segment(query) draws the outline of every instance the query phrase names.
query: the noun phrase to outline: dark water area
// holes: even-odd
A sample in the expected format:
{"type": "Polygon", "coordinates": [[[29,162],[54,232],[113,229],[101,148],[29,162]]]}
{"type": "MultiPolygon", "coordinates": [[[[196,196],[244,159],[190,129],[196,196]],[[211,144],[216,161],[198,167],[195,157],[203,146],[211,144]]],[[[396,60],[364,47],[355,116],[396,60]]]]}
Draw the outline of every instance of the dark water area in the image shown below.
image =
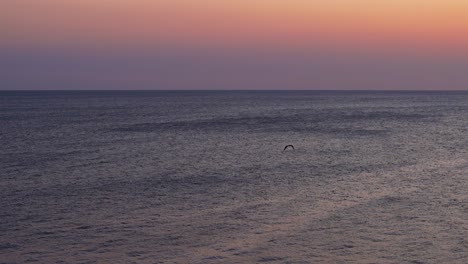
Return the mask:
{"type": "Polygon", "coordinates": [[[468,263],[468,92],[410,92],[202,91],[90,91],[10,92],[2,91],[0,98],[0,263],[468,263]],[[281,151],[288,144],[294,144],[295,150],[281,151]]]}

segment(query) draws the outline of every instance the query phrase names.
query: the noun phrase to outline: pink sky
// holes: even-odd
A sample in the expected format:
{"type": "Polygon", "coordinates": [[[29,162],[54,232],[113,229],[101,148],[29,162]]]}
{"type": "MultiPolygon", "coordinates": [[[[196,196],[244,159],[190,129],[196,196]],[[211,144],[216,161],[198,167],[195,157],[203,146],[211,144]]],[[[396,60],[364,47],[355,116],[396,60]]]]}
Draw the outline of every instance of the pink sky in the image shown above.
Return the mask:
{"type": "Polygon", "coordinates": [[[320,1],[298,0],[43,0],[4,0],[0,4],[0,53],[7,58],[0,62],[2,89],[65,89],[70,86],[76,89],[322,89],[468,89],[468,79],[463,72],[468,72],[468,2],[460,0],[334,0],[320,1]]]}

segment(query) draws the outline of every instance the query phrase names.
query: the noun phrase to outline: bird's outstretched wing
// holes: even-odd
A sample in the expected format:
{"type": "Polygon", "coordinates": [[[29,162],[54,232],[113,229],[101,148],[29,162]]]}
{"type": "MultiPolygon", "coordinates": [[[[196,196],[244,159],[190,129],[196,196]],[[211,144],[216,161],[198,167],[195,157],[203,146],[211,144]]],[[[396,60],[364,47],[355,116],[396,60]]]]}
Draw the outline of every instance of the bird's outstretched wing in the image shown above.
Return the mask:
{"type": "Polygon", "coordinates": [[[295,149],[293,145],[289,145],[285,146],[286,147],[282,150],[284,151],[287,150],[288,147],[291,147],[294,151],[295,149]]]}

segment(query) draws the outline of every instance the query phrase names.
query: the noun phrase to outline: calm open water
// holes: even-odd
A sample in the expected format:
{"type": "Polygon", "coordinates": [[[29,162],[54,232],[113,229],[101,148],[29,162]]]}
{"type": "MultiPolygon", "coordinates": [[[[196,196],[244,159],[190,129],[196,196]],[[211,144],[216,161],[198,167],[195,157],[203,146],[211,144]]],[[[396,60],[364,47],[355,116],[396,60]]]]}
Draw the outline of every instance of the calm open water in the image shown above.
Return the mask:
{"type": "Polygon", "coordinates": [[[0,263],[468,263],[468,93],[414,92],[154,92],[0,92],[0,263]],[[297,150],[281,152],[287,144],[293,144],[297,150]]]}

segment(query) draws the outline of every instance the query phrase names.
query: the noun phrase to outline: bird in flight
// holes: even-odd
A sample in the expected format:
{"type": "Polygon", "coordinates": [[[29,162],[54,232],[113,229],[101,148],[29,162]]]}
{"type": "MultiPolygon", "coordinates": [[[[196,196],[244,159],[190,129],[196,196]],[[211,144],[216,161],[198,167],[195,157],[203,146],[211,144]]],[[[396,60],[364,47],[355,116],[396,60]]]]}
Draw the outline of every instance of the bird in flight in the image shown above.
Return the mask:
{"type": "Polygon", "coordinates": [[[286,146],[285,147],[283,151],[287,150],[290,146],[294,151],[295,149],[293,145],[288,145],[286,146]]]}

